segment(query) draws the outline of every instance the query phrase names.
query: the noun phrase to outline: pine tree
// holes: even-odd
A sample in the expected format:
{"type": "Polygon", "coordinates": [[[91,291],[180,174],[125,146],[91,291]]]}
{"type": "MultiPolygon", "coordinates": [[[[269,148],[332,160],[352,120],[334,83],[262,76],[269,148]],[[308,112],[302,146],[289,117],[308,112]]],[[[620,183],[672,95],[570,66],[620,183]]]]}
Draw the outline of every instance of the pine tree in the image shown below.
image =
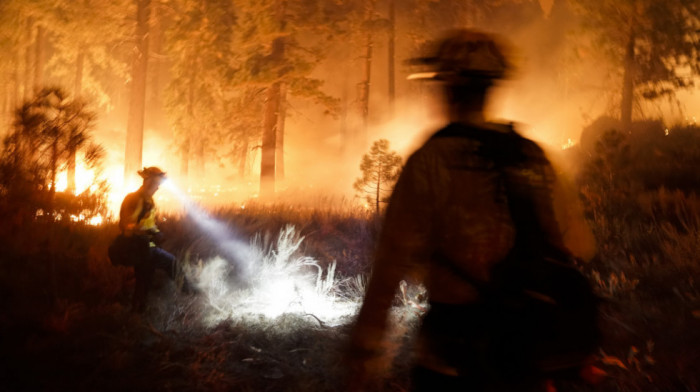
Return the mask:
{"type": "Polygon", "coordinates": [[[4,26],[0,31],[0,48],[5,55],[0,56],[0,80],[3,86],[2,97],[3,106],[0,111],[3,126],[8,119],[12,111],[19,105],[22,87],[21,72],[21,46],[22,36],[20,10],[13,6],[13,2],[0,2],[0,26],[4,26]]]}
{"type": "Polygon", "coordinates": [[[74,99],[62,89],[53,87],[43,89],[31,100],[25,102],[16,112],[12,132],[5,138],[2,159],[2,187],[8,197],[24,198],[32,206],[53,213],[57,174],[67,165],[71,151],[83,151],[87,164],[98,165],[103,153],[101,147],[91,143],[91,132],[94,126],[94,113],[87,109],[86,104],[79,100],[74,99]]]}
{"type": "Polygon", "coordinates": [[[134,0],[136,4],[135,17],[136,21],[134,38],[135,42],[132,58],[132,65],[130,83],[130,91],[129,108],[127,122],[124,174],[125,182],[134,177],[136,172],[142,165],[143,136],[145,113],[145,107],[147,72],[149,52],[149,25],[151,9],[151,0],[134,0]]]}
{"type": "Polygon", "coordinates": [[[8,106],[13,110],[22,99],[30,99],[36,91],[41,89],[44,79],[44,73],[46,62],[46,33],[47,17],[51,8],[57,0],[34,0],[30,1],[8,0],[0,3],[0,15],[2,15],[3,38],[0,43],[5,54],[2,62],[10,66],[5,69],[13,75],[9,77],[13,91],[11,100],[12,104],[8,106]]]}
{"type": "Polygon", "coordinates": [[[122,84],[127,82],[130,77],[125,54],[113,48],[123,49],[122,41],[133,33],[129,23],[125,23],[132,6],[131,0],[114,0],[103,4],[93,0],[78,0],[70,2],[58,2],[52,12],[47,15],[47,28],[51,38],[52,56],[49,60],[50,74],[66,86],[71,86],[71,93],[77,97],[82,96],[93,101],[100,107],[110,109],[112,102],[108,85],[108,79],[115,79],[122,84]],[[97,30],[101,34],[94,34],[97,30]]]}
{"type": "Polygon", "coordinates": [[[682,0],[657,1],[653,0],[596,1],[590,0],[573,0],[577,11],[583,22],[583,27],[593,38],[591,42],[599,53],[604,53],[620,75],[620,115],[624,128],[628,128],[633,116],[634,101],[637,96],[649,99],[672,95],[679,89],[691,87],[695,76],[700,75],[700,17],[697,2],[682,0]]]}
{"type": "MultiPolygon", "coordinates": [[[[119,40],[128,33],[123,22],[124,10],[128,8],[124,0],[113,1],[96,7],[95,0],[80,0],[71,2],[56,2],[54,10],[46,15],[46,26],[51,38],[52,57],[49,61],[52,75],[62,81],[66,85],[72,85],[72,93],[74,97],[83,97],[96,101],[102,108],[109,108],[111,100],[108,94],[104,75],[125,81],[129,78],[125,63],[110,48],[118,45],[119,40]],[[102,34],[94,34],[98,30],[102,34]]],[[[72,151],[68,164],[68,189],[75,190],[76,151],[72,151]]]]}
{"type": "Polygon", "coordinates": [[[335,23],[342,15],[338,10],[339,4],[331,2],[311,2],[300,0],[275,0],[257,1],[250,0],[238,2],[238,19],[235,57],[232,66],[235,71],[237,81],[247,89],[264,88],[264,107],[262,112],[261,159],[260,197],[269,197],[274,193],[275,183],[283,172],[284,127],[287,114],[286,103],[291,98],[309,99],[325,107],[332,113],[337,111],[338,101],[322,91],[323,82],[309,76],[325,55],[335,23]]]}
{"type": "Polygon", "coordinates": [[[230,109],[238,94],[237,88],[240,84],[234,77],[234,70],[231,60],[234,56],[232,50],[234,46],[233,35],[236,24],[233,4],[228,2],[181,0],[172,3],[172,24],[165,30],[165,52],[170,60],[172,77],[166,91],[166,110],[174,127],[181,162],[180,173],[185,179],[190,173],[190,163],[194,163],[199,176],[204,175],[204,162],[216,151],[206,146],[219,143],[219,139],[224,138],[231,122],[230,109]]]}
{"type": "Polygon", "coordinates": [[[400,173],[402,161],[400,156],[394,151],[390,151],[390,142],[384,138],[374,142],[369,152],[363,156],[360,168],[362,172],[362,177],[357,178],[353,186],[357,193],[358,197],[364,197],[369,205],[375,205],[375,212],[380,212],[380,202],[386,202],[400,173]]]}

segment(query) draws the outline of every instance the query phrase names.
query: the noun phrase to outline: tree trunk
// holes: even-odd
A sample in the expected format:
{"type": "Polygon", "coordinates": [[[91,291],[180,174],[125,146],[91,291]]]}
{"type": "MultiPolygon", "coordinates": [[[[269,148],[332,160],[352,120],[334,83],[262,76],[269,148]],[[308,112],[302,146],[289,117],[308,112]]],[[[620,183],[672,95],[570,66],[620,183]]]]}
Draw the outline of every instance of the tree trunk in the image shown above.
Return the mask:
{"type": "MultiPolygon", "coordinates": [[[[204,180],[206,172],[205,169],[205,139],[202,137],[198,137],[195,146],[195,171],[196,177],[200,183],[204,180]]],[[[205,136],[207,131],[205,128],[204,132],[205,136]]]]}
{"type": "Polygon", "coordinates": [[[340,152],[344,158],[348,150],[348,146],[351,142],[348,127],[349,129],[348,122],[349,100],[349,89],[347,82],[343,84],[342,101],[340,124],[340,152]]]}
{"type": "Polygon", "coordinates": [[[136,27],[136,44],[133,55],[130,101],[128,114],[125,159],[125,184],[129,178],[135,178],[135,172],[140,169],[142,163],[143,133],[145,114],[145,104],[148,56],[148,41],[150,6],[151,0],[137,0],[136,27]]]}
{"type": "Polygon", "coordinates": [[[35,62],[34,69],[34,91],[37,92],[43,88],[43,81],[45,62],[45,30],[42,25],[39,24],[37,27],[35,47],[35,54],[34,58],[35,62]]]}
{"type": "MultiPolygon", "coordinates": [[[[280,79],[268,88],[263,121],[261,159],[260,188],[259,194],[261,198],[268,198],[273,196],[275,191],[276,163],[277,130],[279,114],[283,71],[281,69],[278,75],[280,79]]],[[[280,67],[284,63],[285,41],[284,36],[279,36],[273,40],[271,53],[268,59],[273,66],[280,67]]],[[[286,1],[282,0],[277,8],[277,20],[279,24],[279,33],[283,32],[285,28],[285,19],[286,1]]]]}
{"type": "MultiPolygon", "coordinates": [[[[367,142],[367,137],[369,106],[372,61],[373,51],[373,33],[370,27],[367,28],[365,39],[364,73],[363,80],[360,84],[359,95],[360,112],[362,121],[361,126],[359,141],[361,145],[365,145],[367,142]]],[[[365,22],[369,25],[373,17],[374,11],[374,0],[365,0],[365,22]]]]}
{"type": "Polygon", "coordinates": [[[180,150],[181,154],[180,165],[180,175],[183,181],[187,183],[189,171],[189,163],[190,147],[190,143],[189,138],[185,138],[185,140],[181,143],[180,150]]]}
{"type": "Polygon", "coordinates": [[[395,35],[396,29],[395,0],[389,0],[389,26],[388,49],[388,84],[389,106],[389,114],[394,115],[395,95],[395,43],[396,39],[395,35]]]}
{"type": "Polygon", "coordinates": [[[50,169],[51,177],[51,183],[48,202],[49,208],[50,216],[52,216],[54,212],[53,207],[53,202],[56,189],[56,183],[58,168],[58,135],[53,135],[54,138],[51,145],[50,169]]]}
{"type": "Polygon", "coordinates": [[[248,140],[244,139],[241,144],[238,154],[238,174],[241,179],[245,178],[248,152],[248,140]]]}
{"type": "MultiPolygon", "coordinates": [[[[71,146],[69,150],[69,155],[67,165],[67,190],[73,193],[76,189],[76,160],[77,152],[75,147],[71,146]]],[[[76,70],[74,88],[74,99],[77,99],[81,95],[84,66],[84,59],[85,55],[83,46],[81,44],[76,61],[76,70]]]]}
{"type": "Polygon", "coordinates": [[[33,30],[34,23],[31,17],[27,19],[27,24],[26,39],[24,47],[25,51],[24,85],[23,92],[23,96],[24,100],[28,100],[31,98],[31,94],[33,90],[32,85],[33,76],[32,73],[32,62],[33,30]]]}
{"type": "Polygon", "coordinates": [[[380,162],[377,172],[377,183],[375,199],[375,213],[377,214],[379,213],[380,201],[381,189],[382,181],[382,166],[380,162]]]}
{"type": "Polygon", "coordinates": [[[71,147],[69,150],[69,154],[67,164],[67,191],[73,194],[76,190],[76,169],[77,153],[75,148],[71,147]]]}
{"type": "Polygon", "coordinates": [[[15,56],[13,75],[13,84],[11,102],[10,115],[12,116],[13,111],[18,108],[20,100],[20,96],[21,74],[20,70],[21,64],[21,55],[19,49],[15,56]]]}
{"type": "Polygon", "coordinates": [[[199,47],[195,46],[190,57],[191,67],[190,82],[188,94],[187,111],[190,126],[188,130],[191,145],[194,149],[194,173],[199,183],[204,177],[204,145],[207,133],[207,129],[201,127],[194,114],[197,86],[197,72],[198,66],[197,62],[199,47]]]}
{"type": "Polygon", "coordinates": [[[10,87],[10,83],[5,84],[1,94],[2,94],[0,105],[0,127],[4,128],[4,123],[6,119],[6,115],[9,113],[10,87]]]}
{"type": "Polygon", "coordinates": [[[166,75],[168,70],[167,57],[164,53],[165,39],[165,33],[168,15],[168,5],[166,0],[161,2],[154,2],[153,7],[149,32],[149,88],[147,102],[146,106],[149,114],[147,124],[153,124],[157,126],[160,124],[167,123],[167,117],[164,110],[165,106],[163,93],[167,84],[166,75]]]}
{"type": "Polygon", "coordinates": [[[275,180],[276,138],[276,129],[278,114],[281,82],[277,82],[268,88],[263,124],[262,145],[260,188],[260,198],[266,198],[271,197],[275,191],[275,180]]]}
{"type": "Polygon", "coordinates": [[[632,111],[634,96],[635,59],[635,34],[631,32],[626,50],[624,62],[624,69],[621,106],[621,120],[624,132],[629,132],[629,128],[632,118],[632,111]]]}
{"type": "Polygon", "coordinates": [[[153,8],[152,22],[152,27],[150,32],[150,36],[152,40],[151,50],[150,51],[153,55],[150,61],[151,73],[151,106],[160,112],[160,77],[162,61],[163,31],[162,16],[162,12],[156,4],[153,8]]]}
{"type": "MultiPolygon", "coordinates": [[[[184,141],[181,149],[181,161],[180,172],[182,179],[185,183],[189,183],[189,166],[191,146],[191,138],[192,134],[190,126],[186,126],[185,129],[184,141]]],[[[195,92],[196,72],[195,63],[192,56],[191,58],[190,73],[188,84],[187,104],[186,108],[187,120],[186,124],[194,124],[194,106],[195,92]]]]}
{"type": "Polygon", "coordinates": [[[286,101],[287,89],[285,83],[281,83],[280,90],[280,95],[278,109],[277,129],[276,152],[276,170],[275,172],[277,180],[284,180],[285,175],[284,156],[285,127],[286,115],[286,101]]]}
{"type": "Polygon", "coordinates": [[[82,84],[83,80],[84,68],[85,50],[84,45],[80,45],[80,46],[76,60],[76,70],[74,84],[74,97],[79,97],[82,93],[82,84]]]}

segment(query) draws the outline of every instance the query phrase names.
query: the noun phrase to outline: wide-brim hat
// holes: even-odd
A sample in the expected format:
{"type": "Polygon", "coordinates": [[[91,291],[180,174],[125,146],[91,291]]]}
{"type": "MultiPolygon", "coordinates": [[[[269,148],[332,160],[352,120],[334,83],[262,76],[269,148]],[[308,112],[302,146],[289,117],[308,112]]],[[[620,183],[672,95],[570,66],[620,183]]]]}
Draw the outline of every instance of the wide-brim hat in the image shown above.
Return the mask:
{"type": "Polygon", "coordinates": [[[166,177],[166,173],[159,168],[154,166],[150,167],[145,167],[137,172],[139,176],[143,178],[145,180],[151,178],[157,177],[163,179],[167,178],[166,177]]]}
{"type": "Polygon", "coordinates": [[[475,78],[498,79],[504,78],[513,67],[506,54],[505,45],[492,35],[471,29],[460,29],[450,31],[438,40],[430,42],[426,45],[425,56],[409,59],[408,64],[420,66],[425,70],[410,75],[407,79],[414,80],[426,79],[439,80],[457,83],[470,80],[475,78]]]}

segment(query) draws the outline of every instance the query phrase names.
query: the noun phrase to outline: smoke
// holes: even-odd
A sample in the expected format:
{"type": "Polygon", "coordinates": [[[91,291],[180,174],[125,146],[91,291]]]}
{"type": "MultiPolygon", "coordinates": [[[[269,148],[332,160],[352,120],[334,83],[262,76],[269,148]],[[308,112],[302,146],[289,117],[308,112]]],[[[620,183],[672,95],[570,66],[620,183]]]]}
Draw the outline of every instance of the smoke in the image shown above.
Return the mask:
{"type": "MultiPolygon", "coordinates": [[[[359,163],[373,141],[384,138],[389,140],[392,148],[405,158],[425,139],[428,133],[437,129],[445,121],[438,109],[439,101],[435,84],[407,81],[406,76],[414,71],[404,60],[416,56],[422,42],[440,36],[443,31],[427,27],[415,34],[414,17],[400,12],[395,59],[395,100],[389,97],[388,54],[385,36],[377,34],[372,62],[368,128],[362,130],[357,88],[364,78],[364,40],[343,45],[334,44],[310,77],[323,82],[322,92],[339,100],[339,107],[332,109],[306,97],[289,94],[284,142],[284,178],[280,174],[276,180],[278,200],[287,204],[329,204],[354,198],[353,181],[360,176],[359,163]]],[[[526,136],[555,148],[577,141],[582,129],[600,115],[617,115],[619,98],[618,75],[610,70],[609,61],[590,47],[589,36],[580,30],[580,22],[565,1],[540,0],[495,6],[489,15],[472,15],[458,25],[449,25],[447,20],[434,20],[430,26],[445,28],[468,26],[499,34],[518,51],[518,79],[505,82],[492,96],[489,117],[497,121],[514,121],[526,136]]],[[[150,114],[144,134],[144,165],[160,166],[188,190],[188,196],[209,207],[245,202],[258,195],[260,140],[251,140],[243,174],[230,152],[234,145],[223,141],[207,142],[205,160],[199,169],[190,166],[189,179],[177,177],[182,155],[176,147],[179,143],[164,116],[150,114]]],[[[115,103],[117,109],[103,122],[97,138],[108,147],[108,175],[112,184],[123,192],[111,198],[114,211],[129,187],[122,186],[125,116],[124,103],[115,103]]],[[[675,122],[691,122],[699,105],[697,95],[679,94],[679,104],[640,103],[634,113],[656,118],[673,116],[675,122]]],[[[435,17],[450,16],[443,11],[436,9],[435,17]]],[[[168,200],[158,200],[159,206],[169,208],[168,200]]],[[[160,77],[167,81],[171,77],[164,72],[160,77]]]]}

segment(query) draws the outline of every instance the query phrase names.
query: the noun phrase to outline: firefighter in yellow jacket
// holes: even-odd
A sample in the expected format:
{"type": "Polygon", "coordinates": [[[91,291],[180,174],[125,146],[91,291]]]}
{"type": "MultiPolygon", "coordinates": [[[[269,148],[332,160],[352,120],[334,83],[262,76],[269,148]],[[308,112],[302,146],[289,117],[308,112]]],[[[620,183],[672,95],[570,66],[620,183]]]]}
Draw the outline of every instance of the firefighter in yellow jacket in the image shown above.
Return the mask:
{"type": "Polygon", "coordinates": [[[109,255],[114,259],[126,260],[121,264],[133,265],[135,273],[135,287],[133,299],[133,309],[138,312],[143,310],[156,268],[166,272],[170,278],[174,278],[175,257],[171,254],[159,247],[162,240],[162,235],[156,224],[156,210],[153,196],[166,177],[164,172],[157,167],[147,167],[137,172],[143,179],[143,185],[136,191],[127,195],[121,205],[119,226],[122,233],[115,243],[117,250],[109,255]]]}

